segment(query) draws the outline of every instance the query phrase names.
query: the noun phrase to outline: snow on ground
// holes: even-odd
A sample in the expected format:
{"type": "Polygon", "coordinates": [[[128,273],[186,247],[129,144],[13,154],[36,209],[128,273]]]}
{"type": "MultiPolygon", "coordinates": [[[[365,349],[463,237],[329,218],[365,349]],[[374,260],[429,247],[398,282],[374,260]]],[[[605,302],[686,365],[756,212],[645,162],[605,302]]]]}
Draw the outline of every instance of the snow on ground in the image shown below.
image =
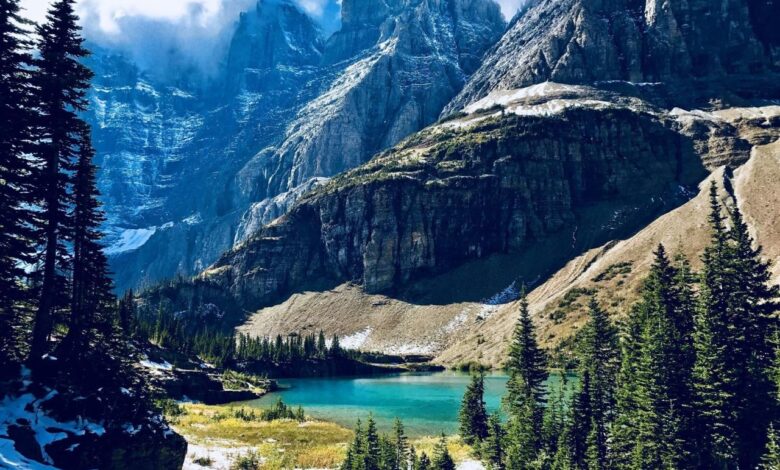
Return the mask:
{"type": "Polygon", "coordinates": [[[398,344],[385,348],[383,348],[385,353],[397,355],[429,355],[436,352],[436,345],[428,343],[407,343],[403,344],[398,344]]]}
{"type": "MultiPolygon", "coordinates": [[[[59,470],[55,467],[44,464],[28,459],[17,452],[14,446],[13,441],[0,437],[0,468],[7,468],[13,470],[59,470]]],[[[4,429],[4,425],[0,424],[0,429],[4,429]]],[[[4,431],[0,431],[1,435],[4,431]]]]}
{"type": "Polygon", "coordinates": [[[372,327],[368,327],[363,330],[350,335],[344,337],[339,340],[340,347],[345,349],[356,350],[362,347],[368,339],[372,331],[372,327]]]}
{"type": "MultiPolygon", "coordinates": [[[[82,420],[67,422],[59,422],[39,409],[42,403],[52,398],[59,392],[52,390],[43,399],[38,399],[31,393],[27,393],[17,396],[7,396],[0,403],[0,468],[43,470],[49,470],[55,468],[25,458],[15,450],[13,441],[3,436],[8,436],[8,426],[22,422],[28,422],[35,435],[36,441],[39,443],[44,460],[48,463],[52,463],[45,450],[46,445],[68,437],[68,433],[81,436],[88,432],[97,435],[105,434],[105,428],[99,424],[82,420]]],[[[29,375],[29,370],[24,372],[29,375]]]]}
{"type": "Polygon", "coordinates": [[[195,225],[199,224],[203,222],[203,219],[200,213],[198,212],[182,220],[182,222],[188,225],[195,225]]]}
{"type": "Polygon", "coordinates": [[[105,251],[107,255],[113,255],[137,249],[144,245],[154,234],[158,228],[155,227],[149,227],[151,228],[131,229],[127,229],[121,232],[119,239],[106,249],[105,251]]]}
{"type": "Polygon", "coordinates": [[[483,304],[477,316],[478,319],[483,320],[488,319],[498,311],[501,306],[517,299],[520,295],[520,290],[515,281],[512,284],[500,292],[482,302],[483,304]]]}
{"type": "Polygon", "coordinates": [[[162,370],[169,371],[173,369],[173,365],[164,360],[162,363],[152,361],[147,358],[140,361],[141,365],[147,368],[157,370],[162,370]]]}
{"type": "Polygon", "coordinates": [[[474,460],[466,460],[461,462],[456,466],[457,470],[485,470],[484,466],[481,462],[474,460]]]}
{"type": "Polygon", "coordinates": [[[510,103],[531,98],[539,98],[547,96],[553,93],[570,92],[577,92],[585,89],[577,86],[560,84],[552,82],[544,82],[542,83],[519,89],[496,91],[492,92],[486,97],[464,108],[463,112],[467,114],[472,114],[480,111],[484,111],[498,106],[505,107],[510,103]]]}
{"type": "Polygon", "coordinates": [[[466,308],[451,320],[443,329],[445,333],[452,333],[460,328],[468,320],[470,309],[466,308]]]}
{"type": "Polygon", "coordinates": [[[213,470],[230,470],[233,464],[239,457],[248,453],[255,449],[251,447],[240,447],[230,446],[228,442],[221,442],[217,441],[204,445],[197,445],[189,442],[185,461],[182,470],[202,470],[206,468],[213,470]],[[210,465],[204,466],[194,461],[199,459],[210,460],[210,465]]]}

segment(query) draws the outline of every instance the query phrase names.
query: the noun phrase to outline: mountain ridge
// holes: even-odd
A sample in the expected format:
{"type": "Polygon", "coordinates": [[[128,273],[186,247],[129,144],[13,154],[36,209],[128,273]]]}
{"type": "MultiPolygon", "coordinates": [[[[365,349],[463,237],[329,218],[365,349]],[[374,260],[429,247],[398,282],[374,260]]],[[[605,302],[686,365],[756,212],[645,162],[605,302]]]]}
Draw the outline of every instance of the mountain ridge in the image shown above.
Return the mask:
{"type": "MultiPolygon", "coordinates": [[[[449,0],[443,3],[424,0],[410,3],[394,1],[380,17],[375,43],[338,44],[339,32],[325,43],[312,20],[290,1],[259,2],[255,8],[242,15],[225,59],[225,69],[206,89],[188,83],[161,84],[112,51],[99,51],[91,60],[98,76],[88,119],[95,130],[95,144],[102,161],[101,186],[108,215],[109,250],[118,290],[150,284],[175,275],[192,275],[210,264],[249,228],[267,221],[253,221],[258,205],[286,192],[290,201],[311,178],[330,176],[367,160],[371,155],[435,120],[444,105],[466,80],[457,58],[470,64],[501,34],[505,25],[493,0],[449,0]],[[430,80],[412,70],[422,65],[434,75],[445,79],[430,80]],[[432,39],[417,47],[412,36],[427,31],[432,39]],[[461,34],[455,24],[466,24],[455,14],[475,23],[461,34]],[[378,137],[385,121],[395,121],[394,129],[378,137]],[[385,107],[383,114],[368,109],[380,101],[385,107]],[[450,52],[440,57],[431,55],[437,46],[450,52]],[[309,108],[332,109],[325,118],[309,108]],[[274,149],[286,141],[284,152],[275,158],[274,149]],[[323,143],[303,152],[298,151],[314,141],[323,143]],[[338,62],[328,51],[341,49],[338,62]],[[453,34],[436,35],[445,28],[453,34]],[[436,28],[429,27],[434,19],[439,22],[436,28]],[[361,64],[369,68],[356,73],[361,64]],[[438,15],[428,15],[434,6],[438,15]],[[394,41],[399,46],[384,48],[394,41]]],[[[345,26],[354,32],[365,24],[350,0],[343,5],[349,18],[345,26]]],[[[288,205],[276,205],[282,213],[288,205]]]]}

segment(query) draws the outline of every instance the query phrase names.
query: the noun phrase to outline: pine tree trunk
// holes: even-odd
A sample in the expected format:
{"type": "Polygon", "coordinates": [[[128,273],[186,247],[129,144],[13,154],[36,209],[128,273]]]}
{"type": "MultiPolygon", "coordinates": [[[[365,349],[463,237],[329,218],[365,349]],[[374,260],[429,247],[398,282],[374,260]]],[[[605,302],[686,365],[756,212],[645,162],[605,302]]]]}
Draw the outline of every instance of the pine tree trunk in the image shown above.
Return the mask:
{"type": "Polygon", "coordinates": [[[40,300],[35,318],[29,360],[31,368],[35,369],[47,352],[47,345],[52,328],[52,311],[54,307],[57,289],[56,268],[59,239],[59,194],[58,190],[59,166],[59,156],[57,150],[56,140],[52,138],[53,141],[46,159],[46,171],[45,176],[47,189],[45,197],[46,201],[45,226],[46,245],[45,246],[44,273],[41,287],[40,300]]]}

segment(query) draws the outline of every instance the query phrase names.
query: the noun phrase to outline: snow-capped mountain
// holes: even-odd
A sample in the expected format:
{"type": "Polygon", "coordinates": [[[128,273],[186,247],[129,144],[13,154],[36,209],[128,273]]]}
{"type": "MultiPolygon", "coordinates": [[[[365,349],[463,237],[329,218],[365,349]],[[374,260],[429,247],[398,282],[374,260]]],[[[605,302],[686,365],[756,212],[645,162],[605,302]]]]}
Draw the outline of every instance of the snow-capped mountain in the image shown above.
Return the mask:
{"type": "MultiPolygon", "coordinates": [[[[363,163],[376,153],[436,120],[445,104],[459,91],[485,52],[505,29],[499,7],[491,0],[381,0],[368,8],[365,1],[345,0],[342,4],[342,28],[326,41],[315,22],[289,0],[261,0],[254,9],[241,15],[218,73],[198,80],[199,73],[182,67],[180,73],[152,74],[111,49],[94,48],[90,64],[96,73],[88,120],[92,124],[101,167],[100,184],[108,217],[108,245],[118,289],[142,285],[179,274],[193,274],[213,262],[222,252],[251,235],[252,229],[269,221],[270,214],[281,215],[313,178],[330,176],[363,163]],[[274,203],[274,211],[259,210],[274,203]]],[[[175,49],[170,62],[177,62],[175,49]]]]}

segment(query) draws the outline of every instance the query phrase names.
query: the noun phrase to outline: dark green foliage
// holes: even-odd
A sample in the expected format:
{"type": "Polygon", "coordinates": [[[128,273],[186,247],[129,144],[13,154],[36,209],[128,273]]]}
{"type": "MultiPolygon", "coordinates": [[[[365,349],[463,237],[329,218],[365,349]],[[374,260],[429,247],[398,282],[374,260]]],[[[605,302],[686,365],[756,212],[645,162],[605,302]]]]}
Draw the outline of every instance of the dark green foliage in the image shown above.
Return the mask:
{"type": "Polygon", "coordinates": [[[392,449],[393,449],[392,460],[388,466],[389,469],[394,470],[407,470],[410,459],[410,451],[407,438],[404,433],[404,428],[400,419],[396,418],[394,423],[392,449]]]}
{"type": "Polygon", "coordinates": [[[72,233],[74,223],[68,209],[74,203],[70,188],[73,181],[73,174],[79,154],[91,151],[85,137],[86,124],[77,115],[87,107],[86,92],[93,74],[79,62],[89,54],[82,46],[83,41],[74,11],[75,0],[58,0],[51,6],[45,23],[38,28],[40,58],[37,62],[38,70],[34,75],[38,93],[38,143],[36,151],[42,165],[35,191],[36,201],[40,207],[40,237],[43,253],[40,293],[32,336],[30,357],[32,365],[36,365],[49,350],[49,339],[58,313],[69,306],[68,279],[65,274],[71,270],[71,261],[66,244],[72,233]]]}
{"type": "Polygon", "coordinates": [[[420,456],[419,459],[415,464],[413,468],[415,470],[428,470],[432,469],[432,464],[427,454],[423,452],[420,456]]]}
{"type": "Polygon", "coordinates": [[[770,425],[767,435],[766,453],[764,455],[761,461],[761,468],[764,470],[775,470],[780,469],[780,433],[775,429],[774,425],[770,425]]]}
{"type": "Polygon", "coordinates": [[[520,301],[520,314],[511,343],[507,365],[510,376],[507,386],[507,393],[505,403],[509,416],[506,451],[509,468],[525,468],[535,461],[542,446],[541,436],[544,405],[546,398],[545,382],[548,377],[546,366],[546,355],[538,346],[534,325],[531,320],[526,297],[524,291],[520,301]]]}
{"type": "Polygon", "coordinates": [[[558,307],[565,310],[569,310],[580,306],[578,302],[581,297],[587,297],[595,295],[596,291],[594,289],[586,288],[581,288],[578,287],[568,290],[561,300],[558,305],[558,307]]]}
{"type": "Polygon", "coordinates": [[[434,454],[431,463],[431,469],[436,470],[455,470],[455,464],[448,450],[446,441],[446,437],[443,433],[440,439],[434,449],[434,454]]]}
{"type": "Polygon", "coordinates": [[[340,348],[338,338],[334,336],[331,348],[328,349],[324,333],[320,331],[318,337],[313,334],[305,335],[290,335],[284,339],[280,334],[273,341],[266,337],[251,337],[247,335],[239,335],[236,353],[236,361],[252,361],[282,363],[293,362],[301,360],[320,358],[331,358],[340,356],[344,351],[340,348]]]}
{"type": "Polygon", "coordinates": [[[473,445],[478,443],[487,437],[488,433],[488,419],[486,407],[484,400],[484,374],[480,372],[472,375],[471,381],[464,394],[459,415],[460,427],[460,434],[466,443],[473,445]]]}
{"type": "Polygon", "coordinates": [[[483,459],[491,470],[503,470],[505,467],[505,447],[506,433],[498,415],[495,413],[488,418],[488,434],[481,447],[481,455],[483,459]]]}
{"type": "Polygon", "coordinates": [[[122,329],[101,240],[102,211],[100,207],[89,127],[78,117],[87,107],[86,93],[93,73],[79,62],[89,54],[83,47],[73,0],[54,0],[43,25],[37,27],[36,58],[31,58],[30,24],[19,17],[18,1],[0,0],[0,213],[0,298],[0,368],[8,372],[7,362],[26,359],[32,370],[34,381],[61,392],[47,403],[63,417],[126,423],[148,419],[152,412],[144,379],[136,371],[137,354],[122,329]],[[31,257],[33,246],[40,256],[31,257]],[[31,273],[20,270],[23,262],[31,273]]]}
{"type": "Polygon", "coordinates": [[[631,273],[633,268],[633,263],[629,261],[630,262],[622,262],[611,265],[605,270],[593,278],[593,282],[602,282],[611,280],[619,276],[624,276],[631,273]]]}
{"type": "Polygon", "coordinates": [[[369,416],[365,430],[362,426],[359,419],[355,430],[355,438],[348,448],[346,457],[341,467],[344,470],[388,470],[407,469],[411,465],[419,465],[419,461],[414,461],[407,445],[407,440],[404,434],[402,424],[397,419],[392,436],[379,435],[373,417],[369,416]]]}
{"type": "Polygon", "coordinates": [[[692,377],[691,373],[693,362],[691,289],[683,266],[680,272],[672,266],[663,246],[659,246],[650,274],[643,285],[642,298],[632,311],[627,334],[623,343],[623,359],[619,376],[618,403],[619,417],[614,427],[612,463],[616,468],[682,468],[691,465],[691,450],[694,446],[692,377]]]}
{"type": "Polygon", "coordinates": [[[605,468],[607,464],[607,433],[615,411],[615,385],[619,367],[619,359],[616,329],[610,322],[606,314],[599,306],[595,299],[591,299],[589,320],[582,332],[580,356],[580,374],[582,378],[582,388],[573,407],[575,411],[572,418],[572,426],[576,433],[575,462],[581,465],[587,462],[587,468],[605,468]]]}
{"type": "Polygon", "coordinates": [[[304,411],[301,407],[293,408],[286,405],[280,397],[271,408],[259,410],[244,407],[230,410],[230,417],[236,418],[246,422],[259,421],[294,420],[301,422],[305,421],[305,415],[304,411]]]}
{"type": "Polygon", "coordinates": [[[33,261],[34,235],[32,228],[35,222],[34,214],[28,207],[34,200],[33,185],[37,176],[30,153],[34,151],[34,128],[36,117],[34,109],[35,92],[31,70],[33,59],[30,51],[32,45],[28,37],[31,24],[20,16],[19,0],[0,0],[0,215],[0,304],[0,371],[11,372],[10,364],[20,362],[25,351],[22,324],[29,310],[32,293],[26,285],[26,274],[22,266],[33,261]]]}
{"type": "Polygon", "coordinates": [[[760,249],[755,249],[738,207],[732,210],[730,230],[726,230],[720,204],[717,197],[717,188],[713,185],[711,189],[711,244],[703,255],[703,269],[696,321],[694,383],[696,391],[701,458],[706,465],[753,468],[757,465],[765,445],[765,431],[777,412],[775,389],[769,375],[772,365],[772,335],[776,326],[771,314],[777,310],[778,289],[768,285],[770,277],[768,264],[760,259],[760,249]]]}
{"type": "Polygon", "coordinates": [[[564,445],[563,438],[567,425],[567,412],[568,402],[566,394],[568,387],[568,382],[566,373],[562,371],[558,374],[559,380],[557,390],[550,395],[547,406],[544,411],[544,415],[542,427],[542,441],[541,448],[545,459],[552,459],[560,445],[564,445]]]}

